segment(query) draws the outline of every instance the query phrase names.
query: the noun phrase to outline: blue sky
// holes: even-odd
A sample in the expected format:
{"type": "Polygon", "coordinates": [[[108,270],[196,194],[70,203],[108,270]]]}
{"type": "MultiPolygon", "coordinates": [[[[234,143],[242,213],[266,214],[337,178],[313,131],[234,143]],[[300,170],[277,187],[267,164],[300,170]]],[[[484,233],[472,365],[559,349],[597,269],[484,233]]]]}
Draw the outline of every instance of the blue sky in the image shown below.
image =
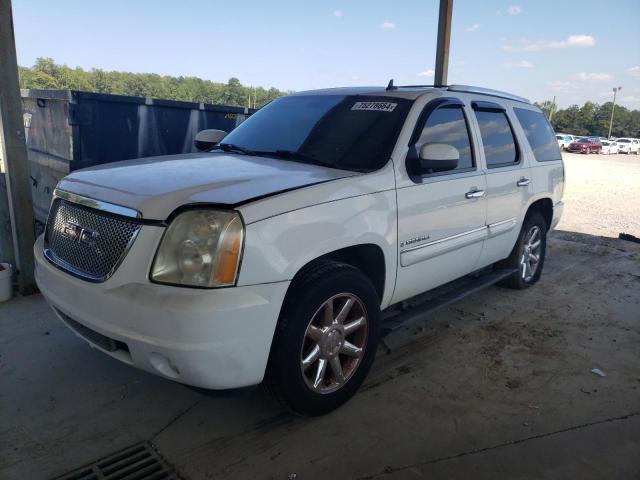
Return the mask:
{"type": "MultiPolygon", "coordinates": [[[[230,76],[237,76],[243,84],[296,90],[349,85],[385,85],[391,77],[398,84],[433,83],[438,0],[327,0],[317,1],[273,0],[182,1],[120,0],[13,0],[14,18],[19,63],[29,67],[39,55],[76,67],[195,76],[225,83],[230,76]]],[[[536,100],[556,98],[561,107],[590,100],[601,103],[612,98],[612,86],[623,86],[619,103],[632,108],[640,108],[640,0],[594,0],[522,0],[506,1],[454,0],[449,83],[470,84],[505,90],[536,100]]]]}

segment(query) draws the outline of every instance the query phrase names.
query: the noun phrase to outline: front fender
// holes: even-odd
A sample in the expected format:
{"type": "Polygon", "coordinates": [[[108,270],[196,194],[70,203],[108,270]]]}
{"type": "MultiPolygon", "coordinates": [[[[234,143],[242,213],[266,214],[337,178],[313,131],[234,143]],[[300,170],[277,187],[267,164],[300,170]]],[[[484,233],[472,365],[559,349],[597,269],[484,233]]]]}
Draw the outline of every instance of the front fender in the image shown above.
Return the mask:
{"type": "Polygon", "coordinates": [[[324,203],[285,213],[247,225],[245,245],[238,282],[238,286],[291,280],[304,265],[321,256],[340,249],[361,244],[374,244],[381,248],[385,261],[385,289],[382,300],[383,309],[389,303],[394,289],[397,264],[397,234],[396,197],[393,189],[324,203]]]}

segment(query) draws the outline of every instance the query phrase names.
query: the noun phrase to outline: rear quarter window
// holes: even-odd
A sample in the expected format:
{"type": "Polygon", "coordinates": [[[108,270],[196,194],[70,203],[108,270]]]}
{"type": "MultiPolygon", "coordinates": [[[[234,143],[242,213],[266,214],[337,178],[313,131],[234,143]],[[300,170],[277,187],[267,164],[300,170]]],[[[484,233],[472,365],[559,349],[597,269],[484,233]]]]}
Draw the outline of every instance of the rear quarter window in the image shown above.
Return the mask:
{"type": "Polygon", "coordinates": [[[561,160],[561,153],[553,131],[549,123],[543,113],[532,110],[518,108],[514,108],[515,114],[525,133],[525,135],[532,150],[536,161],[542,162],[547,161],[561,160]]]}

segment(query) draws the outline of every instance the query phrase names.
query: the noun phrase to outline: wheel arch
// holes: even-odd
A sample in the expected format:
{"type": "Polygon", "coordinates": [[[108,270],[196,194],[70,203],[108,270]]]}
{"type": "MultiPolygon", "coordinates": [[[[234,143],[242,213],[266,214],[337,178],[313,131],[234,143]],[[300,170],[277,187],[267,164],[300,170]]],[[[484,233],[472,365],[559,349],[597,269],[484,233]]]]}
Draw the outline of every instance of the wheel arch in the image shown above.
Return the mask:
{"type": "Polygon", "coordinates": [[[385,295],[386,279],[387,270],[384,252],[379,245],[371,243],[364,243],[349,246],[337,249],[319,256],[309,261],[304,265],[299,268],[291,283],[293,284],[303,271],[313,264],[324,260],[335,261],[349,265],[361,271],[372,283],[378,294],[381,303],[385,295]]]}
{"type": "Polygon", "coordinates": [[[531,213],[537,211],[543,216],[548,232],[551,228],[553,217],[553,202],[551,198],[547,197],[543,197],[536,200],[530,204],[527,210],[524,218],[527,218],[531,213]]]}

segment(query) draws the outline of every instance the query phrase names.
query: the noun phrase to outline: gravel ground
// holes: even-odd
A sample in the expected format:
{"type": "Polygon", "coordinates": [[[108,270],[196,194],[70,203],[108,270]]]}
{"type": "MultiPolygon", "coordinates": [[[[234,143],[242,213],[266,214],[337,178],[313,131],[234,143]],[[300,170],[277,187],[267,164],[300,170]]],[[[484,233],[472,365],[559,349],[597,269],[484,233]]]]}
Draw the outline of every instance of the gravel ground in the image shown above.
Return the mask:
{"type": "Polygon", "coordinates": [[[558,227],[559,230],[579,232],[618,238],[619,233],[628,233],[640,238],[640,155],[587,155],[563,153],[566,169],[565,208],[562,219],[558,227]]]}

